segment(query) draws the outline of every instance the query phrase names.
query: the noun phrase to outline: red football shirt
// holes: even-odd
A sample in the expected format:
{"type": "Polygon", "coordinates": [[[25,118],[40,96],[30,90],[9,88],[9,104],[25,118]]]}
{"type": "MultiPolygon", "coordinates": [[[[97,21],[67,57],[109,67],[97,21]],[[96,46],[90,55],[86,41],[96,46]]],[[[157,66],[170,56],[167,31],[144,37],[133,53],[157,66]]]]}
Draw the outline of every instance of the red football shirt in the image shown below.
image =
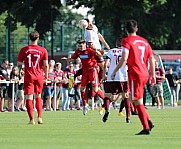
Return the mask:
{"type": "Polygon", "coordinates": [[[129,54],[127,62],[128,68],[128,78],[132,80],[136,80],[138,78],[148,78],[148,58],[151,56],[149,55],[153,55],[153,52],[151,47],[147,40],[137,35],[138,36],[129,36],[123,39],[122,44],[122,45],[125,50],[129,50],[129,54]]]}
{"type": "Polygon", "coordinates": [[[82,51],[81,52],[78,48],[73,55],[70,57],[73,59],[75,59],[79,57],[80,58],[82,63],[82,67],[83,71],[86,70],[91,69],[89,68],[97,66],[97,62],[94,57],[96,54],[96,52],[90,48],[86,48],[86,50],[82,51]]]}
{"type": "Polygon", "coordinates": [[[48,54],[46,49],[40,46],[36,45],[30,45],[25,47],[23,47],[20,51],[17,60],[20,62],[24,62],[25,70],[25,79],[28,80],[32,80],[43,79],[43,74],[44,72],[42,66],[43,68],[43,60],[48,60],[48,54]]]}

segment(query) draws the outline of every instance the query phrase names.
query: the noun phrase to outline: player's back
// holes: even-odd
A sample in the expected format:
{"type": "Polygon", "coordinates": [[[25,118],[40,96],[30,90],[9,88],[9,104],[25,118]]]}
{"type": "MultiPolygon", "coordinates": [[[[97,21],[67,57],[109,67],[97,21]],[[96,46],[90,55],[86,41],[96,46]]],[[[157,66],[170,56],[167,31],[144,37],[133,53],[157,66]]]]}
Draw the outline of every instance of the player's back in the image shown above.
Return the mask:
{"type": "MultiPolygon", "coordinates": [[[[110,49],[107,54],[107,58],[108,56],[110,60],[110,65],[108,71],[107,81],[112,81],[111,76],[111,75],[119,62],[120,58],[121,60],[122,54],[122,48],[112,48],[114,49],[110,49]]],[[[114,81],[127,81],[127,65],[125,64],[117,71],[114,81]]]]}
{"type": "Polygon", "coordinates": [[[40,46],[36,45],[30,45],[21,49],[21,50],[18,56],[18,61],[23,62],[24,62],[25,68],[25,76],[26,80],[33,80],[42,79],[43,77],[43,60],[48,60],[48,55],[46,49],[40,46]]]}
{"type": "Polygon", "coordinates": [[[129,36],[123,39],[122,46],[127,49],[129,50],[129,54],[127,62],[128,66],[128,74],[131,80],[132,79],[143,78],[147,78],[148,76],[148,59],[153,53],[153,52],[147,40],[137,35],[138,36],[129,36]]]}

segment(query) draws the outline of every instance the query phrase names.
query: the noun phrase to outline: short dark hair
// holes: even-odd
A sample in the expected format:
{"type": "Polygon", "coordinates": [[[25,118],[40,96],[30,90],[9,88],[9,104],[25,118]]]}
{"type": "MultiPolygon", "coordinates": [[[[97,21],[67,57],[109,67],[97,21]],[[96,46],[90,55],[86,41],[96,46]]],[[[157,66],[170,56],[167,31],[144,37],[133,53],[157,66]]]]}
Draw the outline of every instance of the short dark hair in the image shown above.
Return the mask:
{"type": "Polygon", "coordinates": [[[80,38],[77,42],[78,44],[85,43],[85,40],[81,39],[80,38]]]}
{"type": "Polygon", "coordinates": [[[137,21],[133,20],[128,20],[126,23],[125,29],[126,29],[128,33],[134,33],[136,31],[137,27],[137,21]]]}
{"type": "Polygon", "coordinates": [[[86,20],[89,24],[90,22],[91,21],[87,18],[83,19],[86,20]]]}
{"type": "Polygon", "coordinates": [[[29,36],[30,40],[33,41],[37,40],[39,37],[39,33],[36,31],[34,31],[30,33],[29,36]]]}
{"type": "Polygon", "coordinates": [[[9,63],[8,59],[4,59],[3,58],[2,63],[4,63],[8,61],[9,63]]]}
{"type": "Polygon", "coordinates": [[[116,47],[121,47],[122,41],[122,37],[119,37],[116,41],[116,47]]]}

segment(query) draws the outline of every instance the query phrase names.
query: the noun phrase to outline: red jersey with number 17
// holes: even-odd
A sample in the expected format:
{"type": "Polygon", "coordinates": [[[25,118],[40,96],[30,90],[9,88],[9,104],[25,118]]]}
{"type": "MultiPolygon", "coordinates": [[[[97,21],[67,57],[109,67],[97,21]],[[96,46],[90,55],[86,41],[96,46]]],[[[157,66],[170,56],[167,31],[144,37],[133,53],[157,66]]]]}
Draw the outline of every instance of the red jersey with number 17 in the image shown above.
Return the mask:
{"type": "Polygon", "coordinates": [[[44,74],[43,67],[43,60],[48,60],[48,54],[46,49],[40,46],[36,45],[31,45],[24,47],[20,50],[17,60],[20,62],[24,62],[25,70],[25,81],[28,80],[32,80],[43,79],[43,72],[44,74]]]}
{"type": "Polygon", "coordinates": [[[128,70],[128,78],[132,80],[135,80],[139,78],[148,78],[148,59],[152,54],[153,56],[153,52],[151,47],[147,40],[137,35],[135,36],[129,36],[123,39],[122,44],[124,50],[127,51],[127,50],[129,51],[129,55],[127,60],[128,70]]]}

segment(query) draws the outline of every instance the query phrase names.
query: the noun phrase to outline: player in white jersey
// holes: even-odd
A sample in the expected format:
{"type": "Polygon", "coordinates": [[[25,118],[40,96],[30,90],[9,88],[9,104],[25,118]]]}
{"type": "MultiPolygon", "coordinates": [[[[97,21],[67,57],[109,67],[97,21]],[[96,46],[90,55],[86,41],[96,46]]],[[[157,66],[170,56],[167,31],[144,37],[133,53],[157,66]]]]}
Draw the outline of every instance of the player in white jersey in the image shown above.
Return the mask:
{"type": "MultiPolygon", "coordinates": [[[[104,75],[105,77],[105,72],[108,67],[108,72],[107,77],[105,80],[104,87],[105,93],[109,94],[106,96],[117,95],[119,99],[119,95],[122,95],[122,99],[123,98],[126,110],[126,122],[129,123],[130,123],[130,103],[128,97],[128,88],[127,79],[128,81],[127,72],[127,66],[125,62],[124,65],[124,66],[119,69],[116,73],[115,78],[114,80],[111,79],[111,75],[114,70],[116,67],[119,61],[119,60],[122,56],[121,38],[119,38],[116,42],[116,48],[110,49],[107,54],[106,59],[106,61],[104,65],[104,75]]],[[[119,116],[119,113],[118,114],[119,116]]]]}
{"type": "MultiPolygon", "coordinates": [[[[85,30],[84,35],[84,39],[86,42],[88,47],[92,48],[93,45],[97,50],[99,50],[103,56],[104,52],[105,51],[100,49],[102,49],[101,47],[100,40],[108,50],[110,49],[109,45],[107,43],[104,38],[101,34],[100,32],[99,34],[98,27],[97,29],[96,25],[92,24],[92,22],[88,19],[87,18],[85,19],[88,23],[88,27],[85,30]]],[[[96,55],[95,58],[97,61],[97,62],[101,69],[100,70],[98,74],[100,82],[102,79],[103,75],[102,71],[104,66],[104,60],[102,56],[97,57],[96,55]]]]}
{"type": "Polygon", "coordinates": [[[110,49],[109,45],[107,43],[104,38],[99,32],[97,27],[95,26],[97,25],[92,24],[92,22],[88,19],[87,18],[85,19],[88,23],[88,26],[85,30],[84,35],[84,39],[87,43],[90,42],[94,45],[95,48],[100,50],[102,49],[101,47],[100,40],[108,50],[110,49]]]}

